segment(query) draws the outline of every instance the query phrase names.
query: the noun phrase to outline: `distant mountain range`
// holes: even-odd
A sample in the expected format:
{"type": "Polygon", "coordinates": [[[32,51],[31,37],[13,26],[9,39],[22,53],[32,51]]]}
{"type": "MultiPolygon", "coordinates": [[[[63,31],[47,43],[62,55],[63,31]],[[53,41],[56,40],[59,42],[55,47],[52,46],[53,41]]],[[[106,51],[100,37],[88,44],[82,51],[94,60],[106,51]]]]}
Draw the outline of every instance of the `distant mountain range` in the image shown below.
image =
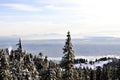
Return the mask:
{"type": "MultiPolygon", "coordinates": [[[[53,42],[53,44],[56,39],[57,43],[63,43],[64,42],[66,38],[64,37],[65,38],[61,37],[61,39],[55,36],[59,36],[57,35],[62,36],[64,35],[62,35],[53,33],[49,34],[43,34],[39,35],[35,34],[30,36],[24,36],[20,37],[15,35],[13,36],[0,36],[0,43],[3,42],[1,43],[8,42],[14,42],[18,41],[19,37],[20,39],[21,37],[22,41],[28,42],[31,41],[29,42],[34,41],[42,41],[47,43],[51,42],[49,43],[53,42]],[[55,38],[50,39],[50,35],[53,37],[55,38]],[[43,39],[39,37],[45,37],[43,39]]],[[[72,42],[75,44],[79,44],[77,43],[84,44],[120,44],[120,38],[110,37],[87,37],[83,38],[78,38],[76,39],[72,38],[72,42]]]]}

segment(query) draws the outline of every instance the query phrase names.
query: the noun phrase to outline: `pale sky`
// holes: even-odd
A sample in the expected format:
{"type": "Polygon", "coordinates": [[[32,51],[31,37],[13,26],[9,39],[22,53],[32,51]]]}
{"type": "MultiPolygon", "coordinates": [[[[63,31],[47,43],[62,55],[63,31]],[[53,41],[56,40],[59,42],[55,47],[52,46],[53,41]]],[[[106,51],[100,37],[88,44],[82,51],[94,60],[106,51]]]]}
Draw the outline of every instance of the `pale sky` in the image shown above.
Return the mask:
{"type": "MultiPolygon", "coordinates": [[[[73,38],[79,38],[89,36],[103,36],[120,37],[120,0],[0,0],[0,36],[9,36],[14,35],[25,36],[45,34],[50,35],[48,34],[53,34],[66,35],[66,32],[69,30],[73,36],[73,38]]],[[[43,38],[45,37],[43,36],[42,36],[43,38]]]]}

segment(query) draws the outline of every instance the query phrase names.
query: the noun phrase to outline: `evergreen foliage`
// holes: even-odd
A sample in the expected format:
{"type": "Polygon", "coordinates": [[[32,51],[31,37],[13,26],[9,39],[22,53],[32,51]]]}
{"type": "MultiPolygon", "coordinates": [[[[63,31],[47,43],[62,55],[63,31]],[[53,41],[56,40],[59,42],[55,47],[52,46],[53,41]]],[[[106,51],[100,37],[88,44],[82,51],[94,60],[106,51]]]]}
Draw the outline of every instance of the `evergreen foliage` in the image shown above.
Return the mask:
{"type": "Polygon", "coordinates": [[[64,74],[62,76],[64,80],[74,80],[73,75],[74,70],[73,72],[74,58],[74,51],[72,50],[72,46],[70,32],[67,33],[67,34],[67,37],[64,48],[63,49],[64,56],[62,57],[61,66],[64,70],[63,72],[64,74]]]}
{"type": "Polygon", "coordinates": [[[17,50],[12,50],[9,54],[7,49],[0,49],[0,80],[120,80],[120,59],[110,58],[101,58],[95,61],[91,61],[89,62],[85,59],[75,59],[73,48],[71,41],[70,31],[69,33],[68,31],[67,36],[67,37],[64,48],[63,49],[63,54],[64,54],[60,63],[55,63],[54,61],[50,60],[48,60],[48,57],[43,55],[43,53],[39,53],[38,55],[33,55],[29,53],[23,52],[22,48],[21,39],[19,39],[19,43],[16,45],[18,46],[17,50]],[[98,61],[104,61],[108,60],[110,59],[114,60],[112,62],[107,64],[102,67],[99,66],[92,69],[93,68],[78,67],[73,66],[76,64],[80,64],[84,63],[84,64],[88,63],[92,64],[98,61]]]}

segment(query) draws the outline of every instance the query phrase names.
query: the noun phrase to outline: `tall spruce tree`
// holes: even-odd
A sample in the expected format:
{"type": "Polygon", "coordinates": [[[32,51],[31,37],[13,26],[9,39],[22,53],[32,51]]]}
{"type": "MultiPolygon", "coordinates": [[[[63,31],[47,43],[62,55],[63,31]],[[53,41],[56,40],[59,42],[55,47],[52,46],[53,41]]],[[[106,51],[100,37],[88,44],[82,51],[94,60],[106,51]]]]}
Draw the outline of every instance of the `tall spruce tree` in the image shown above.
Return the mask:
{"type": "Polygon", "coordinates": [[[74,59],[75,55],[74,57],[74,52],[72,48],[71,38],[70,33],[68,30],[67,37],[64,48],[63,49],[64,56],[62,57],[61,66],[62,67],[64,71],[62,72],[64,73],[62,77],[63,77],[63,80],[74,80],[73,76],[73,72],[75,71],[73,71],[74,59]]]}

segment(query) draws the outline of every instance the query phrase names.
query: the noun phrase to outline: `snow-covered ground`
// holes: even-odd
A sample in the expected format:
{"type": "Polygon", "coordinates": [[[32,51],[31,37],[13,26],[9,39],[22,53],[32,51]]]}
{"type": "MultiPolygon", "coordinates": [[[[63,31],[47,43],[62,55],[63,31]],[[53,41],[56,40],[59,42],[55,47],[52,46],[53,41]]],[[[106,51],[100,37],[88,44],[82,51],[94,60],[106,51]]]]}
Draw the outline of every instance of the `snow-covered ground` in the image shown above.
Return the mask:
{"type": "MultiPolygon", "coordinates": [[[[81,59],[79,58],[86,59],[88,61],[95,61],[96,59],[105,58],[103,57],[110,58],[115,58],[120,59],[120,55],[106,55],[104,56],[75,56],[75,59],[81,59]]],[[[49,60],[54,60],[61,61],[62,57],[48,57],[49,60]]]]}
{"type": "Polygon", "coordinates": [[[81,59],[79,58],[85,59],[89,61],[95,61],[96,59],[105,58],[103,57],[110,58],[115,58],[120,59],[120,55],[105,55],[103,56],[75,56],[75,59],[81,59]]]}
{"type": "Polygon", "coordinates": [[[92,64],[88,63],[84,63],[76,64],[73,66],[79,68],[79,67],[83,68],[87,68],[96,69],[96,67],[101,66],[99,67],[103,67],[104,64],[108,64],[108,63],[112,62],[112,59],[104,61],[98,61],[92,64]]]}

